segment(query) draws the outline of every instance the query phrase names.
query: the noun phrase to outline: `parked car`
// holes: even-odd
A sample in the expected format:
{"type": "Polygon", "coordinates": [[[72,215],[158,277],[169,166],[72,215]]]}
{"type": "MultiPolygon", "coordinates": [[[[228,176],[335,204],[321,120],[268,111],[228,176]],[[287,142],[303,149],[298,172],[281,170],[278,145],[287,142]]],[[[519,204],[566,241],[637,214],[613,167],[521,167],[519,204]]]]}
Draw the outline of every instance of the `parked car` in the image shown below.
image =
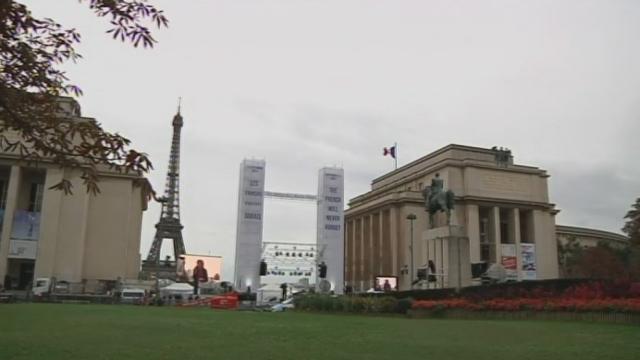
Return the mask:
{"type": "Polygon", "coordinates": [[[70,292],[70,286],[69,282],[62,280],[64,281],[57,281],[55,284],[54,289],[54,293],[59,294],[66,294],[70,292]]]}
{"type": "Polygon", "coordinates": [[[293,297],[288,299],[282,302],[271,307],[271,311],[274,312],[282,312],[287,310],[288,309],[294,309],[293,297]]]}

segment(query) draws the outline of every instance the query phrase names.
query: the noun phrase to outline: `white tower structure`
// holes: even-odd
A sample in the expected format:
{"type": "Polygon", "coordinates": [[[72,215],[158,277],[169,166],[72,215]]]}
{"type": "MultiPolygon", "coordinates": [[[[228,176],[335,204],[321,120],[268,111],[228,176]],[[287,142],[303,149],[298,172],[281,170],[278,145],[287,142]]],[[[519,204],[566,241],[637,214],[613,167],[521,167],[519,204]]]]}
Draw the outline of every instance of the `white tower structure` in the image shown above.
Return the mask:
{"type": "Polygon", "coordinates": [[[339,294],[343,293],[344,281],[344,218],[343,214],[344,204],[344,173],[343,169],[326,167],[319,170],[318,188],[317,231],[317,263],[326,263],[327,269],[326,279],[331,285],[331,290],[339,294]]]}
{"type": "Polygon", "coordinates": [[[246,291],[249,286],[253,292],[260,288],[260,266],[263,256],[263,245],[262,241],[264,198],[268,197],[280,199],[302,201],[315,201],[317,205],[317,233],[315,259],[316,265],[325,264],[327,268],[326,278],[316,280],[325,280],[331,284],[331,290],[339,294],[343,293],[344,281],[344,174],[343,169],[330,167],[322,168],[319,172],[317,195],[282,193],[266,191],[264,187],[265,171],[265,160],[249,160],[245,159],[241,164],[240,172],[235,264],[235,286],[238,291],[246,291]]]}
{"type": "Polygon", "coordinates": [[[260,287],[260,278],[259,271],[262,252],[262,234],[263,224],[265,164],[265,160],[251,160],[245,159],[241,164],[240,171],[236,241],[235,264],[235,288],[245,291],[249,286],[253,292],[260,287]]]}

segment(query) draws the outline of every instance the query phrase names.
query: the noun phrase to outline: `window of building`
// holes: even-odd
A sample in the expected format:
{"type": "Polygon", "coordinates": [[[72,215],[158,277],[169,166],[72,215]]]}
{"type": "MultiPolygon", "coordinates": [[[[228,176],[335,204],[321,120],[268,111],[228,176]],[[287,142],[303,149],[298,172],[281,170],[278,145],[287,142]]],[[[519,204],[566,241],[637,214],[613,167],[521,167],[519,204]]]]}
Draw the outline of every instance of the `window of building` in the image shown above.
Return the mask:
{"type": "Polygon", "coordinates": [[[8,184],[6,180],[2,179],[0,181],[0,209],[5,209],[6,207],[7,187],[8,184]]]}
{"type": "Polygon", "coordinates": [[[512,220],[512,209],[504,209],[500,208],[500,233],[501,243],[506,244],[511,244],[515,243],[515,239],[513,237],[513,230],[510,223],[512,220]]]}
{"type": "Polygon", "coordinates": [[[493,241],[493,237],[490,233],[490,223],[489,221],[491,208],[480,207],[479,209],[480,249],[480,261],[488,263],[496,263],[495,248],[495,244],[493,241]]]}
{"type": "Polygon", "coordinates": [[[29,197],[29,204],[28,211],[33,212],[40,212],[42,208],[42,201],[43,195],[44,185],[40,183],[32,183],[31,185],[29,197]]]}
{"type": "Polygon", "coordinates": [[[534,241],[533,237],[532,218],[532,210],[526,210],[520,209],[520,234],[522,243],[533,243],[534,241]]]}

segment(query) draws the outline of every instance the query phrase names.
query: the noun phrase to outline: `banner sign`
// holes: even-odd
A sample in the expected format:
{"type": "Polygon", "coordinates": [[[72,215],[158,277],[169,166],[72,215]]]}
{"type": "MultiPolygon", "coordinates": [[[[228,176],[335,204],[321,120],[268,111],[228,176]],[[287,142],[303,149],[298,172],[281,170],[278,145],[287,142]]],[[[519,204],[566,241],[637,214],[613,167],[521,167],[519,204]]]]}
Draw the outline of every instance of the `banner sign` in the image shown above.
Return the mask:
{"type": "Polygon", "coordinates": [[[40,212],[31,212],[23,210],[16,210],[14,216],[12,229],[11,236],[12,239],[29,240],[38,240],[39,235],[40,219],[40,212]]]}
{"type": "Polygon", "coordinates": [[[522,269],[522,280],[537,280],[536,267],[535,244],[525,243],[521,243],[522,269]]]}
{"type": "Polygon", "coordinates": [[[344,279],[343,277],[344,267],[344,174],[343,169],[337,168],[326,167],[319,170],[318,187],[317,220],[317,244],[318,250],[317,261],[324,262],[327,266],[327,275],[326,280],[331,283],[331,290],[338,294],[342,294],[344,285],[344,279]]]}
{"type": "Polygon", "coordinates": [[[501,244],[501,265],[505,268],[506,278],[509,281],[517,281],[517,265],[516,248],[515,244],[501,244]]]}
{"type": "Polygon", "coordinates": [[[260,287],[260,278],[259,271],[262,249],[263,212],[264,208],[263,202],[264,196],[265,161],[245,159],[241,164],[240,171],[236,238],[235,269],[235,277],[236,289],[243,291],[251,286],[253,291],[260,287]]]}
{"type": "Polygon", "coordinates": [[[38,242],[29,240],[11,240],[8,258],[23,259],[36,259],[37,249],[38,242]]]}

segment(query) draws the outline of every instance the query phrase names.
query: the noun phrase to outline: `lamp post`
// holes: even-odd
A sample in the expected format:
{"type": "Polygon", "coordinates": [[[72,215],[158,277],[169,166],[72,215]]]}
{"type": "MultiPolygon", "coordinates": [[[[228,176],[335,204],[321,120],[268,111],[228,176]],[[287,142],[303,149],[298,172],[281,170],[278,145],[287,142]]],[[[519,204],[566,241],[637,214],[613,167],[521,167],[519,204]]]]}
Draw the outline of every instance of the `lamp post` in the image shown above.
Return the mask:
{"type": "Polygon", "coordinates": [[[411,213],[405,218],[410,221],[410,247],[409,245],[411,259],[410,264],[410,283],[411,289],[413,288],[414,266],[414,259],[413,255],[414,243],[414,221],[417,218],[415,214],[411,213]]]}

